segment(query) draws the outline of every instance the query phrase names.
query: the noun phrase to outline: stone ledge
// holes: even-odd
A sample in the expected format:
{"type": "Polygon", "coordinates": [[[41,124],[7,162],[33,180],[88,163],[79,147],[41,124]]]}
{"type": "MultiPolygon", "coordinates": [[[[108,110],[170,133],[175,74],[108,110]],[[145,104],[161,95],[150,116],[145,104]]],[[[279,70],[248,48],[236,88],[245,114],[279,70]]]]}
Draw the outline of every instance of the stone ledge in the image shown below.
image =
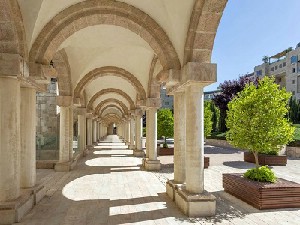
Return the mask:
{"type": "Polygon", "coordinates": [[[175,190],[179,190],[177,189],[179,188],[184,184],[180,183],[179,183],[173,180],[168,180],[166,183],[166,191],[168,196],[174,201],[175,201],[175,190]]]}
{"type": "Polygon", "coordinates": [[[145,162],[145,169],[148,171],[159,171],[161,167],[160,162],[160,160],[151,160],[148,158],[146,158],[144,164],[145,162]]]}
{"type": "Polygon", "coordinates": [[[178,207],[182,210],[184,214],[190,217],[203,217],[214,216],[216,212],[216,197],[211,194],[207,192],[204,192],[200,194],[193,194],[188,192],[183,185],[182,186],[175,189],[175,202],[178,207]]]}
{"type": "Polygon", "coordinates": [[[139,150],[135,149],[133,152],[133,155],[136,157],[144,157],[144,151],[143,150],[139,150]]]}
{"type": "Polygon", "coordinates": [[[20,222],[23,217],[45,196],[45,191],[44,186],[40,185],[36,185],[35,187],[26,189],[21,189],[22,194],[19,198],[13,201],[1,202],[0,203],[0,225],[4,225],[11,224],[18,222],[20,222]]]}

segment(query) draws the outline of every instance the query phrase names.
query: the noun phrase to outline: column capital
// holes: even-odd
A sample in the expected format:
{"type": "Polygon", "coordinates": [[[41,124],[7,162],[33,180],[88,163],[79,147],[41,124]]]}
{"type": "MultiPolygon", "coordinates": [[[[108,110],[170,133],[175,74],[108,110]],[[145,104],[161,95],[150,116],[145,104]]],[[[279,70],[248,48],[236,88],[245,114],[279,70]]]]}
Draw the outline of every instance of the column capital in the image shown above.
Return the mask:
{"type": "Polygon", "coordinates": [[[61,107],[70,107],[72,104],[72,96],[57,96],[56,99],[57,105],[61,107]]]}
{"type": "Polygon", "coordinates": [[[216,82],[217,78],[217,65],[212,63],[211,63],[188,62],[182,69],[180,73],[170,70],[166,84],[168,94],[171,94],[177,91],[182,92],[184,86],[189,85],[195,85],[199,86],[204,87],[216,82]]]}
{"type": "Polygon", "coordinates": [[[146,110],[149,108],[154,108],[159,109],[161,106],[161,99],[159,98],[147,98],[146,103],[146,110]]]}
{"type": "Polygon", "coordinates": [[[89,112],[86,113],[86,118],[89,119],[93,119],[94,117],[93,113],[89,112]]]}
{"type": "Polygon", "coordinates": [[[142,109],[136,109],[135,112],[135,116],[143,116],[144,113],[142,109]]]}
{"type": "Polygon", "coordinates": [[[27,65],[22,57],[18,54],[0,53],[0,76],[4,76],[21,77],[19,76],[28,77],[29,75],[28,69],[27,65]]]}
{"type": "Polygon", "coordinates": [[[85,115],[87,112],[86,108],[80,107],[77,108],[78,115],[85,115]]]}

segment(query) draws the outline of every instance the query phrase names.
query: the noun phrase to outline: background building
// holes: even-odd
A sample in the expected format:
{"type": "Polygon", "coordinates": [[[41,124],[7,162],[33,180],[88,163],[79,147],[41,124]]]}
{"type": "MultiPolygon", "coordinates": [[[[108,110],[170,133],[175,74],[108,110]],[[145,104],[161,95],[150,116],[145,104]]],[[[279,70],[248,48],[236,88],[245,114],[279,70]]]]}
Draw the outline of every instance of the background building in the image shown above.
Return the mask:
{"type": "Polygon", "coordinates": [[[254,75],[259,78],[260,78],[266,75],[273,76],[275,77],[276,83],[280,85],[281,87],[285,87],[287,91],[292,92],[293,97],[297,99],[295,100],[300,100],[300,70],[299,66],[300,46],[300,42],[295,49],[289,48],[273,56],[264,58],[265,62],[263,64],[255,66],[254,71],[254,75]]]}

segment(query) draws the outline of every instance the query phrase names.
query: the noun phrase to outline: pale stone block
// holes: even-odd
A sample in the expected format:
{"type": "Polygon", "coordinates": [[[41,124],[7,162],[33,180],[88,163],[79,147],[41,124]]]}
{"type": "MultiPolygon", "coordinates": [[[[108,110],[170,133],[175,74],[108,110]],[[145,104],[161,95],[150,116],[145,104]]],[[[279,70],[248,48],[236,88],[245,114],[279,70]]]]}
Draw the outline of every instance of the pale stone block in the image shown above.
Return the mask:
{"type": "Polygon", "coordinates": [[[133,153],[135,157],[144,157],[144,151],[140,150],[134,150],[133,153]]]}
{"type": "Polygon", "coordinates": [[[184,187],[176,189],[175,192],[175,202],[179,208],[183,211],[184,214],[190,217],[203,217],[214,216],[216,212],[216,198],[212,194],[205,192],[204,192],[200,194],[192,194],[186,191],[184,187]]]}
{"type": "Polygon", "coordinates": [[[148,171],[159,171],[161,167],[160,160],[154,160],[146,159],[145,162],[145,169],[148,171]]]}

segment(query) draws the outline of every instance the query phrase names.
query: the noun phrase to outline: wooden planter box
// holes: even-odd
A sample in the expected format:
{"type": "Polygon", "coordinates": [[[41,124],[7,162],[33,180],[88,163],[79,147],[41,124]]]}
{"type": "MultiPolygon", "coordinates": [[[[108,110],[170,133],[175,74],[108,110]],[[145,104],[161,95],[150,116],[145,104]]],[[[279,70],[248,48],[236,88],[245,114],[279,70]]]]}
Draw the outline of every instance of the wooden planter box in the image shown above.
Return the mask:
{"type": "Polygon", "coordinates": [[[169,155],[174,155],[174,148],[165,148],[159,147],[159,150],[158,155],[162,156],[169,155]]]}
{"type": "MultiPolygon", "coordinates": [[[[274,166],[286,166],[287,162],[287,156],[285,155],[273,155],[259,154],[258,156],[259,164],[265,166],[263,165],[274,166]]],[[[255,163],[255,159],[253,153],[249,152],[244,152],[244,161],[246,162],[255,163]]]]}
{"type": "Polygon", "coordinates": [[[242,178],[243,174],[223,174],[223,183],[224,191],[246,202],[254,207],[258,209],[266,209],[289,208],[300,208],[300,184],[282,179],[278,179],[276,183],[272,183],[253,181],[243,177],[242,178]]]}

